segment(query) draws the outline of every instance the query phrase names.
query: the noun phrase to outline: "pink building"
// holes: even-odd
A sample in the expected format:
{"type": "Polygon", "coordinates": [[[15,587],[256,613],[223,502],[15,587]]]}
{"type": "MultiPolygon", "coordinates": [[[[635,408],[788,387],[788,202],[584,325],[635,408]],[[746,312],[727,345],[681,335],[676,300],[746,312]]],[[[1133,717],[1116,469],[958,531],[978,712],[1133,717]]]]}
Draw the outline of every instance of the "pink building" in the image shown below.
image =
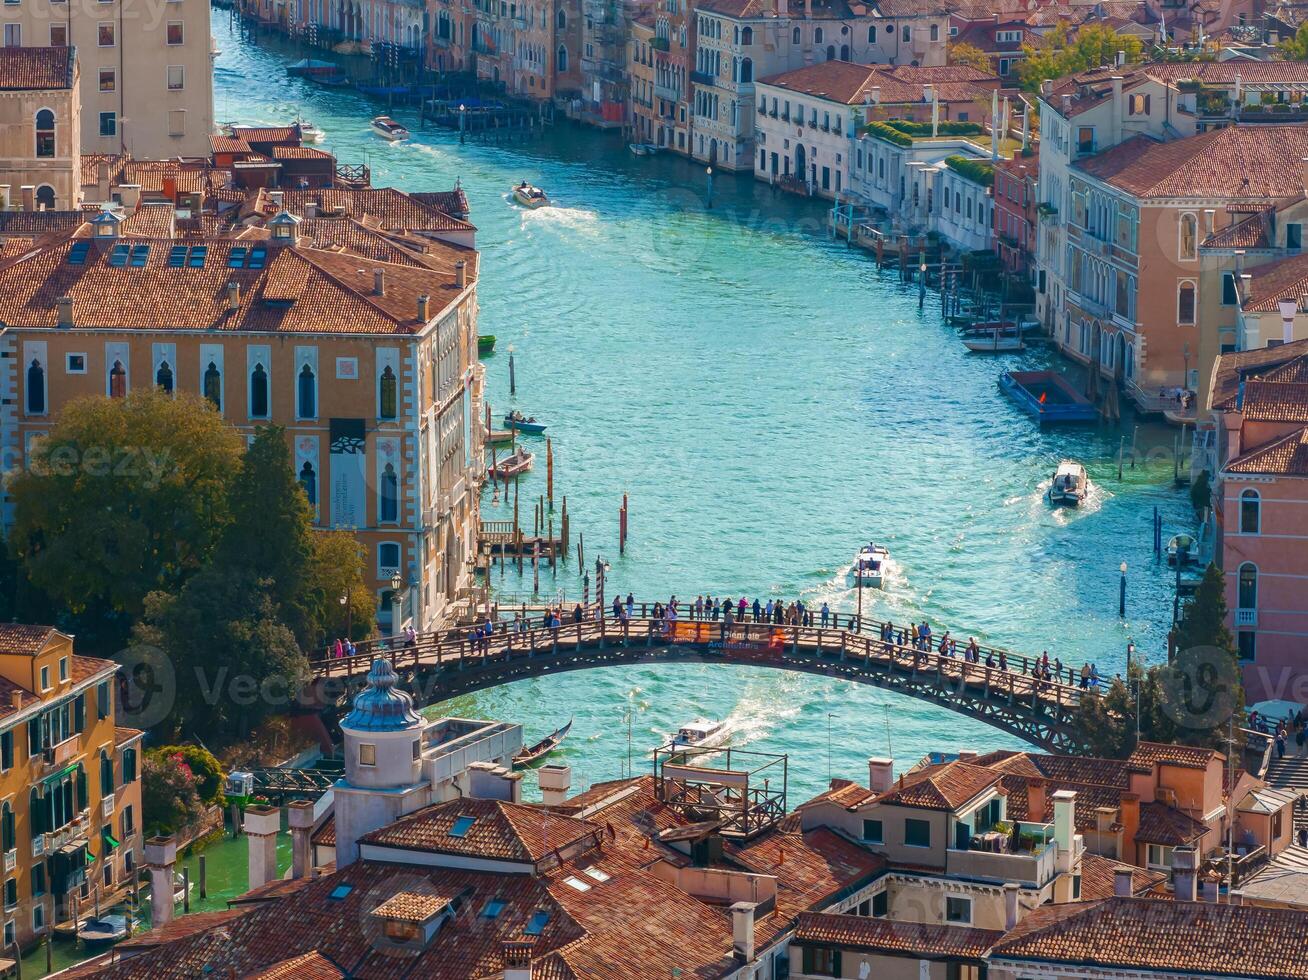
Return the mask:
{"type": "Polygon", "coordinates": [[[1228,606],[1244,669],[1247,702],[1252,703],[1266,699],[1308,702],[1308,340],[1221,355],[1214,371],[1209,404],[1219,423],[1217,479],[1214,490],[1218,550],[1226,576],[1228,606]]]}
{"type": "Polygon", "coordinates": [[[1036,245],[1038,156],[1034,153],[1003,160],[995,166],[995,181],[993,187],[995,248],[1006,270],[1012,273],[1029,276],[1034,261],[1036,245]]]}

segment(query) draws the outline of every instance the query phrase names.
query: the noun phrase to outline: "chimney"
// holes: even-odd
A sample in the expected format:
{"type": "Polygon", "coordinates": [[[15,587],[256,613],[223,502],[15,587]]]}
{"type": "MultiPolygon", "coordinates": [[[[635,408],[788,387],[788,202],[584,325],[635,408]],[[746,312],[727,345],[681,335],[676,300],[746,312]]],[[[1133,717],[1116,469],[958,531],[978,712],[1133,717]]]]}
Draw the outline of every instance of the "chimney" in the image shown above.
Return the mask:
{"type": "Polygon", "coordinates": [[[457,288],[462,289],[466,288],[467,282],[467,263],[463,260],[459,260],[455,265],[455,283],[457,288]]]}
{"type": "Polygon", "coordinates": [[[1072,96],[1066,93],[1062,95],[1062,114],[1066,117],[1070,115],[1072,96]]]}
{"type": "Polygon", "coordinates": [[[538,768],[538,783],[542,796],[542,803],[547,806],[555,806],[564,803],[570,790],[571,778],[571,771],[569,766],[565,765],[550,764],[538,768]]]}
{"type": "Polygon", "coordinates": [[[933,86],[928,83],[922,86],[922,102],[927,103],[931,103],[933,100],[933,86]]]}
{"type": "Polygon", "coordinates": [[[870,87],[870,100],[872,104],[880,104],[881,98],[881,88],[879,85],[870,87]]]}
{"type": "Polygon", "coordinates": [[[1053,795],[1054,823],[1054,837],[1058,846],[1058,857],[1060,862],[1066,862],[1066,871],[1072,871],[1072,860],[1075,855],[1075,840],[1076,836],[1075,819],[1075,805],[1077,793],[1069,790],[1058,790],[1053,795]]]}
{"type": "Polygon", "coordinates": [[[1123,76],[1114,74],[1111,78],[1112,94],[1112,104],[1109,135],[1110,145],[1116,145],[1122,141],[1122,120],[1125,113],[1125,108],[1123,104],[1123,76]]]}
{"type": "Polygon", "coordinates": [[[1124,50],[1119,49],[1116,54],[1115,66],[1120,68],[1126,64],[1126,54],[1124,50]]]}
{"type": "Polygon", "coordinates": [[[310,840],[314,823],[314,802],[307,800],[292,801],[287,805],[288,823],[292,838],[292,878],[299,879],[308,877],[312,868],[312,848],[310,840]]]}
{"type": "Polygon", "coordinates": [[[1140,798],[1138,794],[1132,793],[1123,793],[1120,798],[1118,822],[1122,825],[1121,838],[1122,843],[1117,856],[1118,860],[1134,862],[1135,857],[1135,837],[1140,827],[1140,798]]]}
{"type": "Polygon", "coordinates": [[[1193,902],[1197,900],[1197,873],[1198,853],[1192,845],[1174,847],[1172,861],[1172,874],[1175,900],[1193,902]]]}
{"type": "Polygon", "coordinates": [[[505,967],[503,976],[505,980],[531,980],[532,974],[532,954],[533,944],[529,942],[515,942],[511,941],[503,943],[502,952],[502,957],[505,967]]]}
{"type": "Polygon", "coordinates": [[[1010,931],[1016,927],[1019,921],[1019,898],[1020,886],[1016,883],[1008,882],[1003,887],[1005,931],[1010,931]]]}
{"type": "Polygon", "coordinates": [[[417,317],[423,324],[430,320],[430,311],[431,297],[427,294],[420,294],[417,300],[417,317]]]}
{"type": "Polygon", "coordinates": [[[890,791],[894,783],[893,766],[893,759],[872,757],[868,759],[869,773],[869,787],[873,793],[880,794],[890,791]]]}
{"type": "Polygon", "coordinates": [[[1040,84],[1040,96],[1047,97],[1052,94],[1053,86],[1053,80],[1049,79],[1043,79],[1040,84]]]}
{"type": "Polygon", "coordinates": [[[22,703],[22,690],[17,688],[11,692],[11,704],[14,710],[17,711],[21,709],[22,703]]]}
{"type": "Polygon", "coordinates": [[[1046,782],[1041,778],[1032,778],[1027,780],[1027,820],[1034,823],[1043,823],[1046,806],[1046,782]]]}
{"type": "Polygon", "coordinates": [[[109,166],[107,161],[102,160],[97,163],[97,191],[98,203],[103,203],[111,200],[111,191],[109,175],[109,166]]]}
{"type": "Polygon", "coordinates": [[[1242,889],[1233,889],[1228,892],[1228,905],[1240,906],[1244,904],[1243,893],[1242,889]]]}
{"type": "Polygon", "coordinates": [[[238,311],[240,306],[240,284],[233,280],[227,284],[227,312],[234,312],[238,311]]]}
{"type": "Polygon", "coordinates": [[[1114,881],[1114,896],[1119,897],[1133,897],[1133,878],[1134,870],[1131,866],[1123,865],[1118,865],[1113,869],[1114,881]]]}
{"type": "Polygon", "coordinates": [[[1204,210],[1207,231],[1207,235],[1210,236],[1214,234],[1216,229],[1215,219],[1216,213],[1215,209],[1206,209],[1204,210]]]}
{"type": "Polygon", "coordinates": [[[248,839],[248,889],[258,888],[277,878],[277,864],[276,855],[277,833],[280,828],[280,809],[272,806],[249,806],[244,813],[243,829],[248,839]]]}
{"type": "Polygon", "coordinates": [[[1201,891],[1202,901],[1215,904],[1219,901],[1219,884],[1217,880],[1210,878],[1205,878],[1201,885],[1201,891]]]}
{"type": "Polygon", "coordinates": [[[123,207],[128,211],[134,211],[140,202],[141,194],[141,184],[122,184],[119,189],[119,194],[123,207]]]}
{"type": "Polygon", "coordinates": [[[498,800],[515,803],[521,802],[521,773],[514,773],[503,767],[490,762],[483,761],[471,763],[467,769],[468,789],[466,795],[471,798],[498,800]]]}
{"type": "Polygon", "coordinates": [[[167,924],[173,920],[175,887],[173,877],[176,858],[176,840],[171,836],[149,838],[144,843],[144,859],[149,870],[151,879],[151,923],[154,929],[167,924]]]}
{"type": "Polygon", "coordinates": [[[1280,300],[1278,304],[1282,319],[1283,331],[1283,342],[1289,344],[1293,339],[1295,319],[1299,308],[1296,300],[1292,298],[1280,300]]]}
{"type": "Polygon", "coordinates": [[[22,210],[26,212],[31,212],[35,211],[35,185],[22,185],[20,189],[22,206],[22,210]]]}
{"type": "Polygon", "coordinates": [[[805,18],[812,21],[812,0],[804,0],[805,18]]]}
{"type": "Polygon", "coordinates": [[[312,219],[317,217],[319,208],[317,203],[313,201],[309,201],[304,204],[304,217],[312,219]]]}
{"type": "Polygon", "coordinates": [[[73,307],[73,299],[69,296],[65,295],[58,298],[56,302],[58,313],[58,327],[67,329],[74,326],[73,307]]]}
{"type": "Polygon", "coordinates": [[[755,956],[755,917],[756,903],[743,901],[732,904],[731,909],[733,936],[733,955],[737,961],[746,964],[752,962],[755,956]]]}
{"type": "Polygon", "coordinates": [[[9,210],[12,202],[11,195],[11,184],[0,184],[0,211],[5,211],[9,210]]]}
{"type": "Polygon", "coordinates": [[[268,193],[269,202],[280,209],[283,205],[284,199],[284,192],[281,190],[269,190],[268,193]]]}
{"type": "Polygon", "coordinates": [[[378,296],[385,296],[385,273],[383,269],[375,269],[373,277],[373,285],[372,294],[378,296]]]}

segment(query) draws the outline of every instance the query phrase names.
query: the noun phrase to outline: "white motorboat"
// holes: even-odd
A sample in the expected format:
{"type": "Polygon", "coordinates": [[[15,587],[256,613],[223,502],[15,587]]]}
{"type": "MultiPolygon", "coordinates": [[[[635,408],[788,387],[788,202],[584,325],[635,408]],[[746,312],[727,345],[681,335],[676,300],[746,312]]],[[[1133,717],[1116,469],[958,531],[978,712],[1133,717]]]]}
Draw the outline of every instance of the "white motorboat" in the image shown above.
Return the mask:
{"type": "Polygon", "coordinates": [[[963,343],[971,351],[981,353],[991,353],[1021,351],[1026,348],[1020,328],[1015,325],[1001,325],[990,329],[972,330],[964,334],[963,343]]]}
{"type": "Polygon", "coordinates": [[[410,137],[409,131],[394,120],[387,116],[377,116],[371,122],[371,127],[374,132],[388,141],[395,142],[406,140],[410,137]]]}
{"type": "Polygon", "coordinates": [[[888,549],[873,542],[861,548],[848,574],[850,583],[855,586],[882,588],[884,583],[885,567],[889,559],[888,549]]]}
{"type": "Polygon", "coordinates": [[[673,749],[692,750],[701,750],[719,748],[731,737],[731,727],[724,721],[690,722],[682,726],[672,740],[673,749]]]}
{"type": "Polygon", "coordinates": [[[1196,562],[1198,558],[1198,549],[1196,539],[1191,535],[1182,533],[1175,535],[1168,541],[1166,550],[1168,564],[1173,565],[1179,564],[1184,565],[1196,562]]]}
{"type": "Polygon", "coordinates": [[[513,198],[520,205],[529,209],[536,209],[548,206],[551,202],[545,192],[539,188],[522,181],[512,189],[513,198]]]}
{"type": "Polygon", "coordinates": [[[1048,493],[1051,503],[1078,506],[1085,500],[1089,486],[1089,480],[1084,466],[1076,461],[1064,460],[1059,465],[1054,475],[1048,493]]]}
{"type": "Polygon", "coordinates": [[[325,131],[309,121],[297,118],[296,124],[298,125],[301,135],[302,142],[308,144],[317,144],[322,142],[325,136],[325,131]]]}

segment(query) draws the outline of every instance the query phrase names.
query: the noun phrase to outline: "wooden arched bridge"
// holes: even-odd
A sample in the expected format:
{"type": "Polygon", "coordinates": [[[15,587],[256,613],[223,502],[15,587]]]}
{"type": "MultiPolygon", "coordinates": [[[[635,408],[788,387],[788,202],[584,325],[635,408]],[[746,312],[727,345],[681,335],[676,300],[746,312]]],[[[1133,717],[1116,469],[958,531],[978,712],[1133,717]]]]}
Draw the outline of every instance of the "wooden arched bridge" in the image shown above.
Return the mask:
{"type": "Polygon", "coordinates": [[[419,634],[415,641],[385,639],[360,643],[354,656],[334,657],[324,650],[311,665],[320,700],[344,706],[362,684],[374,658],[389,659],[420,706],[518,680],[583,669],[641,663],[712,663],[783,669],[848,679],[925,700],[981,720],[1049,752],[1079,752],[1086,747],[1074,720],[1081,697],[1093,695],[1081,690],[1079,674],[1067,666],[1048,681],[1033,676],[1034,659],[982,647],[978,658],[968,662],[959,643],[956,655],[920,648],[892,632],[886,640],[886,623],[833,615],[828,626],[765,623],[655,619],[648,605],[637,605],[629,619],[593,618],[525,629],[499,623],[492,637],[479,637],[462,630],[419,634]]]}

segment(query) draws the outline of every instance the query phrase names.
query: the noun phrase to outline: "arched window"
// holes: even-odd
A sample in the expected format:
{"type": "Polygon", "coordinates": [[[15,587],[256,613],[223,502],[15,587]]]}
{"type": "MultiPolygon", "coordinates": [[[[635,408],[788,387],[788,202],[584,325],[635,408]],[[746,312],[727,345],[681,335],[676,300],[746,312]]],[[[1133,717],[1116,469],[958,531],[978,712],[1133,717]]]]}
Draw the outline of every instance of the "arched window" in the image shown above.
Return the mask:
{"type": "Polygon", "coordinates": [[[1240,534],[1260,534],[1260,495],[1256,489],[1248,488],[1242,491],[1240,498],[1240,534]]]}
{"type": "Polygon", "coordinates": [[[27,371],[27,413],[32,414],[44,414],[46,409],[45,374],[43,367],[38,359],[33,359],[27,371]]]}
{"type": "Polygon", "coordinates": [[[397,380],[392,368],[388,365],[383,371],[380,380],[380,417],[384,419],[393,419],[397,417],[397,380]]]}
{"type": "Polygon", "coordinates": [[[310,365],[304,364],[298,378],[298,414],[300,418],[308,419],[316,417],[316,402],[315,375],[310,365]]]}
{"type": "Polygon", "coordinates": [[[567,25],[567,16],[564,9],[559,9],[556,18],[556,25],[558,30],[565,30],[567,25]]]}
{"type": "Polygon", "coordinates": [[[316,506],[317,498],[316,483],[317,479],[315,470],[311,463],[306,460],[301,469],[298,478],[301,485],[311,506],[316,506]]]}
{"type": "Polygon", "coordinates": [[[51,158],[55,156],[55,115],[50,109],[43,108],[36,113],[35,120],[35,156],[39,158],[51,158]]]}
{"type": "Polygon", "coordinates": [[[111,795],[114,791],[114,781],[112,760],[106,751],[102,749],[100,753],[100,792],[102,797],[111,795]]]}
{"type": "Polygon", "coordinates": [[[939,24],[932,24],[930,27],[930,41],[939,41],[939,24]]]}
{"type": "Polygon", "coordinates": [[[268,378],[267,373],[262,364],[256,364],[250,375],[250,416],[256,418],[265,418],[269,415],[268,378]]]}
{"type": "Polygon", "coordinates": [[[875,25],[868,26],[868,43],[872,44],[876,43],[876,31],[877,29],[875,25]]]}
{"type": "Polygon", "coordinates": [[[1183,260],[1194,260],[1197,256],[1197,217],[1192,214],[1185,214],[1181,216],[1180,227],[1180,238],[1179,257],[1183,260]]]}
{"type": "Polygon", "coordinates": [[[801,44],[801,28],[797,26],[793,28],[792,35],[792,44],[797,45],[801,44]]]}
{"type": "Polygon", "coordinates": [[[214,361],[210,361],[206,369],[203,378],[203,394],[218,410],[222,410],[221,374],[214,361]]]}
{"type": "Polygon", "coordinates": [[[741,61],[740,70],[740,82],[745,83],[751,83],[753,71],[752,68],[752,59],[746,57],[741,61]]]}
{"type": "Polygon", "coordinates": [[[1257,608],[1257,581],[1258,575],[1256,567],[1251,563],[1246,562],[1240,566],[1238,576],[1238,608],[1244,610],[1252,610],[1257,608]]]}
{"type": "Polygon", "coordinates": [[[835,59],[836,50],[834,45],[828,45],[826,49],[826,60],[829,61],[835,59]]]}
{"type": "Polygon", "coordinates": [[[122,776],[124,784],[132,782],[137,778],[137,750],[134,748],[128,748],[123,750],[122,761],[122,776]]]}
{"type": "Polygon", "coordinates": [[[157,369],[155,381],[157,387],[170,395],[174,389],[174,382],[172,369],[167,361],[162,361],[157,369]]]}
{"type": "Polygon", "coordinates": [[[6,801],[0,809],[0,850],[7,852],[14,849],[16,845],[15,834],[15,819],[13,809],[10,803],[6,801]]]}
{"type": "Polygon", "coordinates": [[[741,29],[740,38],[740,42],[742,46],[748,46],[753,44],[753,36],[752,27],[746,26],[741,29]]]}
{"type": "Polygon", "coordinates": [[[824,33],[822,28],[820,27],[814,29],[814,43],[819,44],[823,43],[824,33]]]}
{"type": "Polygon", "coordinates": [[[379,522],[398,522],[398,481],[393,464],[387,463],[381,477],[379,522]]]}
{"type": "Polygon", "coordinates": [[[558,47],[556,58],[556,70],[559,72],[568,72],[568,52],[563,44],[558,47]]]}
{"type": "Polygon", "coordinates": [[[55,191],[53,187],[47,184],[43,184],[36,189],[35,196],[35,201],[38,210],[53,210],[55,205],[55,191]]]}
{"type": "Polygon", "coordinates": [[[41,836],[46,830],[48,823],[46,802],[34,786],[29,792],[29,818],[31,826],[31,835],[33,839],[41,836]]]}
{"type": "Polygon", "coordinates": [[[126,371],[120,359],[115,361],[109,373],[109,397],[117,398],[126,397],[126,371]]]}
{"type": "Polygon", "coordinates": [[[1178,302],[1177,315],[1179,324],[1190,325],[1195,323],[1195,284],[1187,281],[1180,284],[1178,291],[1178,302]]]}
{"type": "Polygon", "coordinates": [[[840,56],[842,61],[850,61],[850,49],[848,44],[841,45],[841,54],[840,56]]]}

